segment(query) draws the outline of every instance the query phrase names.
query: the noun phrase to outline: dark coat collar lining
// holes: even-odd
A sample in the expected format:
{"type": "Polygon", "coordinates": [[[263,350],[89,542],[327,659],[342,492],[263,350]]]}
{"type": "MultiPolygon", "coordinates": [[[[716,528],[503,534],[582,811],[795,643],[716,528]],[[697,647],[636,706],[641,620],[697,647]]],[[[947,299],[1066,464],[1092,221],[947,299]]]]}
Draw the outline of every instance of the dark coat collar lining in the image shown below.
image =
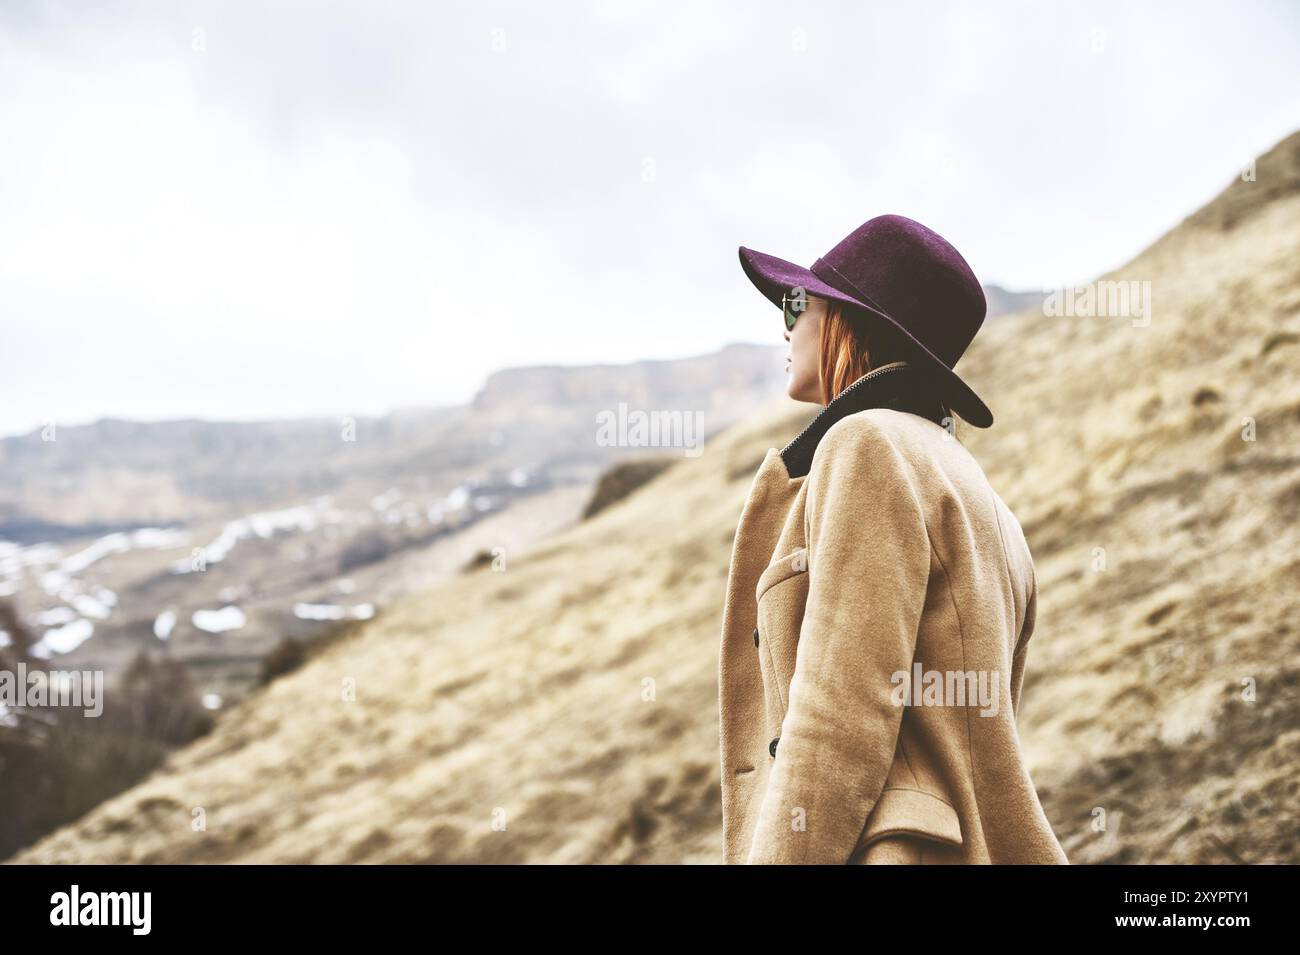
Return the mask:
{"type": "Polygon", "coordinates": [[[803,431],[780,451],[790,479],[806,477],[810,470],[815,450],[821,439],[832,425],[848,415],[870,408],[881,407],[917,414],[942,426],[950,411],[933,391],[925,386],[917,369],[906,361],[898,361],[871,370],[848,386],[818,413],[803,431]]]}

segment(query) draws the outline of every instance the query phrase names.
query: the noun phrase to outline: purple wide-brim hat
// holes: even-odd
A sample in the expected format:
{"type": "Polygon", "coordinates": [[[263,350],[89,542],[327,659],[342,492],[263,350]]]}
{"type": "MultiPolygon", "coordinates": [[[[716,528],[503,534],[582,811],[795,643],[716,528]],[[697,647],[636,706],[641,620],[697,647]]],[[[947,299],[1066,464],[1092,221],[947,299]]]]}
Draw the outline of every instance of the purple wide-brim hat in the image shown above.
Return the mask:
{"type": "Polygon", "coordinates": [[[944,238],[917,221],[898,215],[880,215],[866,222],[808,268],[743,246],[738,249],[742,268],[755,287],[780,309],[783,296],[794,290],[836,301],[887,323],[911,343],[919,365],[955,413],[976,427],[987,428],[994,422],[988,405],[952,370],[983,323],[987,307],[982,287],[964,258],[944,238]]]}

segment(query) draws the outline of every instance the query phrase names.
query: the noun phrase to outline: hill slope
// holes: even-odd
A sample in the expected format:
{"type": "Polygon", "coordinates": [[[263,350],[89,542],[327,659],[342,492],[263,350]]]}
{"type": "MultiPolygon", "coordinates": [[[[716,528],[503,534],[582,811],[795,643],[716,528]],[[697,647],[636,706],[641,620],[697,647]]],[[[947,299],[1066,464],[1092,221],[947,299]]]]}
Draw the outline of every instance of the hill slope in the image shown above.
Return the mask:
{"type": "MultiPolygon", "coordinates": [[[[959,431],[1025,527],[1039,570],[1041,603],[1018,725],[1049,816],[1073,862],[1295,862],[1296,773],[1300,766],[1300,639],[1294,620],[1300,500],[1300,274],[1299,134],[1258,160],[1256,183],[1239,183],[1108,278],[1151,282],[1152,320],[1140,326],[1127,317],[1046,317],[1038,310],[1007,316],[988,326],[961,365],[998,417],[989,432],[959,431]],[[1253,422],[1255,441],[1242,440],[1243,418],[1253,422]]],[[[19,856],[17,861],[238,861],[715,862],[720,857],[716,672],[723,583],[740,505],[764,451],[791,438],[809,414],[783,399],[769,413],[725,433],[630,497],[499,572],[485,569],[407,599],[357,635],[228,713],[212,735],[172,757],[163,771],[19,856]],[[192,815],[201,807],[207,829],[192,831],[192,815]]]]}

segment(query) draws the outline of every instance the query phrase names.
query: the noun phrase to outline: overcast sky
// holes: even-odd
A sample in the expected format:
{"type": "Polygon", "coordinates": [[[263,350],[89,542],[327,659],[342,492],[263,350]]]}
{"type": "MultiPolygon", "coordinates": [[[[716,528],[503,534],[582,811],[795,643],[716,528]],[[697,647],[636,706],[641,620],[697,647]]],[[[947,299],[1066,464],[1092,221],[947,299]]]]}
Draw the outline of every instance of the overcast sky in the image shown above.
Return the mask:
{"type": "Polygon", "coordinates": [[[0,18],[0,434],[101,418],[236,418],[377,413],[399,406],[468,401],[488,371],[518,364],[612,362],[703,353],[733,341],[780,341],[779,317],[740,272],[739,244],[808,264],[862,222],[885,211],[916,217],[954,241],[983,281],[1020,289],[1087,281],[1124,261],[1222,189],[1245,163],[1300,126],[1300,3],[1269,3],[699,3],[27,3],[5,0],[0,18]]]}

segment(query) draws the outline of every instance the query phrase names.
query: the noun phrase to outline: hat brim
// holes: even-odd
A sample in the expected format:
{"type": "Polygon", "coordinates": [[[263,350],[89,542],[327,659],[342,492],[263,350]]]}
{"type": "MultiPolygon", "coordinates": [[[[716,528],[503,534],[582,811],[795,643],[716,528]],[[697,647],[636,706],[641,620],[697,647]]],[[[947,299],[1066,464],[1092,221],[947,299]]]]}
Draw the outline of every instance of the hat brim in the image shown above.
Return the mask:
{"type": "Polygon", "coordinates": [[[990,428],[994,419],[990,409],[968,384],[888,313],[830,286],[809,269],[783,259],[740,246],[739,257],[743,271],[757,289],[779,309],[782,304],[782,297],[795,287],[801,287],[808,294],[840,302],[877,317],[886,322],[912,344],[952,409],[971,425],[980,428],[990,428]]]}

